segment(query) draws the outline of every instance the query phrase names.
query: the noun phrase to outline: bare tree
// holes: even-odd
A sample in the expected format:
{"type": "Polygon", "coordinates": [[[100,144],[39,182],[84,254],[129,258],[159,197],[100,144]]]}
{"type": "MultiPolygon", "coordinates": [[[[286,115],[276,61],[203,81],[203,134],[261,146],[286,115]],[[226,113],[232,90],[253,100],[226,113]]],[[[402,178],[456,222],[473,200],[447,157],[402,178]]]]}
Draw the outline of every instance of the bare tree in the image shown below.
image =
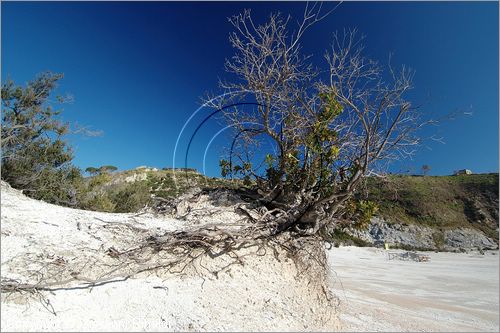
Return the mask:
{"type": "Polygon", "coordinates": [[[228,123],[236,131],[227,160],[221,160],[223,176],[240,175],[255,185],[256,189],[252,197],[269,210],[265,216],[274,234],[288,230],[304,234],[313,234],[335,224],[347,212],[353,193],[365,176],[373,174],[388,161],[400,159],[412,155],[421,141],[417,132],[426,122],[422,121],[418,110],[404,97],[412,87],[413,72],[404,66],[397,71],[390,63],[385,67],[363,55],[363,38],[358,38],[355,29],[334,34],[330,49],[325,54],[325,66],[318,68],[311,63],[311,57],[303,54],[300,41],[307,29],[325,16],[320,5],[306,6],[302,20],[294,31],[289,28],[291,19],[274,13],[265,24],[256,25],[249,10],[229,19],[235,30],[229,37],[235,52],[226,62],[225,67],[234,79],[220,83],[227,94],[211,106],[217,108],[250,100],[256,104],[250,111],[248,107],[225,108],[224,113],[228,123]],[[263,153],[264,147],[269,148],[267,154],[263,153]]]}
{"type": "Polygon", "coordinates": [[[428,165],[426,164],[422,166],[422,172],[425,177],[429,172],[431,169],[432,168],[428,165]]]}

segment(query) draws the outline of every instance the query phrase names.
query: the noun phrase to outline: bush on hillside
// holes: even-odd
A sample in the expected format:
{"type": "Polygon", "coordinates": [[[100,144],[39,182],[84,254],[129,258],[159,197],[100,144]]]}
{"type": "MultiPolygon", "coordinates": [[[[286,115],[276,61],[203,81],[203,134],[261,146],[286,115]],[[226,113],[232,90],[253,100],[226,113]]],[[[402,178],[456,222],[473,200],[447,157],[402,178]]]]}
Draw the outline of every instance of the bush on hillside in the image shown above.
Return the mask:
{"type": "Polygon", "coordinates": [[[120,213],[131,212],[135,212],[145,207],[149,201],[151,196],[150,193],[149,188],[146,183],[142,182],[136,182],[134,183],[126,184],[126,185],[110,194],[111,201],[115,204],[114,212],[120,213]]]}
{"type": "MultiPolygon", "coordinates": [[[[1,87],[2,110],[1,146],[2,150],[1,165],[2,169],[1,178],[7,182],[14,188],[24,190],[24,193],[34,198],[57,204],[73,206],[77,204],[76,194],[78,185],[82,180],[80,170],[72,165],[73,153],[64,138],[69,129],[68,125],[62,122],[59,118],[61,111],[53,108],[50,101],[59,81],[64,75],[47,72],[39,75],[23,87],[15,84],[12,80],[7,80],[1,87]]],[[[61,104],[66,99],[55,95],[56,100],[61,104]]]]}
{"type": "Polygon", "coordinates": [[[98,193],[92,195],[88,200],[81,203],[83,209],[95,211],[108,212],[114,212],[116,206],[114,202],[110,199],[107,193],[98,193]]]}

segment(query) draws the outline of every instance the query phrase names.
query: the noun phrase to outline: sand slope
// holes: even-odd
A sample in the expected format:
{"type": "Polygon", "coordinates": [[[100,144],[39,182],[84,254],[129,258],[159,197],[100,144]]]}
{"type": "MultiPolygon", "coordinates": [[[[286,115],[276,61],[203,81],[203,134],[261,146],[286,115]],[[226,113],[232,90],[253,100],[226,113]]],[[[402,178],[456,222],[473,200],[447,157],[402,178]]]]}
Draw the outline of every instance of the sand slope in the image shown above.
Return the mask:
{"type": "MultiPolygon", "coordinates": [[[[117,277],[113,282],[97,287],[79,289],[83,283],[71,283],[58,290],[34,295],[14,293],[2,294],[1,327],[4,331],[164,331],[277,331],[334,330],[338,327],[334,304],[326,299],[323,294],[301,277],[292,261],[283,256],[276,258],[271,251],[257,256],[249,249],[239,254],[244,255],[243,265],[227,266],[234,260],[226,256],[214,260],[203,257],[181,275],[160,271],[147,273],[122,281],[117,277]]],[[[190,227],[189,222],[146,215],[97,213],[60,207],[30,199],[2,182],[1,215],[1,277],[32,283],[40,279],[56,279],[49,275],[59,270],[66,275],[76,270],[81,275],[99,276],[105,263],[114,262],[105,252],[112,246],[122,249],[133,245],[136,240],[162,230],[179,230],[190,227]]]]}

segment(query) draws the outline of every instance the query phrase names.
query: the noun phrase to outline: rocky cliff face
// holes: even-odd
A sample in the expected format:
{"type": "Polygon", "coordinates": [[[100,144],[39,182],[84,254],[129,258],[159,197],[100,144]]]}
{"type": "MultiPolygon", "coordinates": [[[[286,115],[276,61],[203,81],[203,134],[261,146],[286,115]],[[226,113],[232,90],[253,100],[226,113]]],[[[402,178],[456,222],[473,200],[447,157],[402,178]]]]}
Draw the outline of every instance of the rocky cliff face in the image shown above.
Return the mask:
{"type": "Polygon", "coordinates": [[[498,242],[476,229],[463,227],[453,229],[441,230],[434,228],[414,224],[396,223],[390,223],[381,218],[374,217],[366,230],[345,229],[344,232],[353,237],[375,246],[384,246],[384,242],[396,247],[423,250],[433,250],[457,252],[463,252],[473,250],[489,250],[498,249],[498,242]]]}

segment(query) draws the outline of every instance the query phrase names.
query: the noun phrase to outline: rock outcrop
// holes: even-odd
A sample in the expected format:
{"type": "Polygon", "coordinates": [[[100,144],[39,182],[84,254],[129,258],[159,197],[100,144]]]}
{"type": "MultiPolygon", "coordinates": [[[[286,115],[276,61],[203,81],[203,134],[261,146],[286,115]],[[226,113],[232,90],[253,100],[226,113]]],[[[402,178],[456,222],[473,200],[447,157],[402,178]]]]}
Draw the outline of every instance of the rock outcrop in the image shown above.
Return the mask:
{"type": "Polygon", "coordinates": [[[393,246],[411,249],[422,250],[434,250],[456,252],[460,252],[474,250],[489,250],[498,249],[498,243],[494,240],[488,237],[480,231],[476,229],[463,227],[454,229],[444,230],[414,224],[398,223],[392,223],[377,217],[373,217],[370,222],[369,227],[365,230],[359,230],[350,228],[343,231],[353,237],[357,238],[371,245],[378,246],[382,246],[387,243],[393,246]]]}

